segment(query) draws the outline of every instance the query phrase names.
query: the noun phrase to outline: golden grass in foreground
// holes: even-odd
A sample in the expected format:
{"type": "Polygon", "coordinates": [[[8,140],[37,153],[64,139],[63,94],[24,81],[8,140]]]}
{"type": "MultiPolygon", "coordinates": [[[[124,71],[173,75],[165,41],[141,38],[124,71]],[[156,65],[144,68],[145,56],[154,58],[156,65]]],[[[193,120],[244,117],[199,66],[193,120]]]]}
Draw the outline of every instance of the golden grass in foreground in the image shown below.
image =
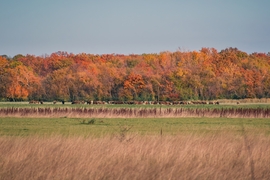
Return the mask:
{"type": "Polygon", "coordinates": [[[121,143],[117,137],[109,136],[101,138],[61,137],[4,137],[0,137],[0,179],[115,179],[202,179],[270,179],[270,172],[269,168],[270,160],[270,136],[263,134],[258,134],[234,135],[224,132],[224,134],[203,134],[197,135],[193,134],[173,136],[135,136],[129,141],[122,141],[121,143]]]}

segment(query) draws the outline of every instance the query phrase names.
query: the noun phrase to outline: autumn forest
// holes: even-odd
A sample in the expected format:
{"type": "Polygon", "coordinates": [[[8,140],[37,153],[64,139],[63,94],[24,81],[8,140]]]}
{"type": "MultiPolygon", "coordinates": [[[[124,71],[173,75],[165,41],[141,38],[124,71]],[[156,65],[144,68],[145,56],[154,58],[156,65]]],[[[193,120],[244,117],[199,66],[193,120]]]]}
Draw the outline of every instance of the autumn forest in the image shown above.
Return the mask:
{"type": "Polygon", "coordinates": [[[248,54],[235,48],[227,48],[219,52],[213,48],[203,48],[199,51],[189,51],[163,52],[155,54],[132,54],[128,55],[114,54],[107,54],[99,55],[80,53],[82,54],[75,54],[64,52],[57,52],[50,55],[39,56],[29,55],[17,55],[12,58],[5,56],[0,56],[0,99],[3,101],[39,100],[46,101],[101,100],[106,101],[113,100],[128,101],[137,100],[141,101],[145,100],[154,101],[201,100],[210,100],[223,98],[230,99],[255,98],[268,98],[270,95],[270,54],[260,53],[256,53],[248,54]]]}

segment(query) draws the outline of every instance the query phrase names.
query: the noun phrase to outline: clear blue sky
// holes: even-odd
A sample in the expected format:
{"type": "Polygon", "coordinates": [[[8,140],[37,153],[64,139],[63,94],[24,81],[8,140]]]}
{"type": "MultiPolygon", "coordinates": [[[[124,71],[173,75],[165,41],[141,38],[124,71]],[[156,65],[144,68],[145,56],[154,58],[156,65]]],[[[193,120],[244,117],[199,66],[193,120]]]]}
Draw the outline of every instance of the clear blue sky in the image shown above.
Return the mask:
{"type": "Polygon", "coordinates": [[[270,0],[165,0],[70,0],[0,0],[0,55],[5,54],[12,57],[17,54],[31,54],[37,56],[59,51],[66,51],[70,53],[81,53],[102,54],[106,53],[127,54],[158,53],[162,51],[190,50],[199,50],[203,47],[215,47],[218,51],[230,47],[236,47],[241,50],[249,53],[256,52],[270,52],[270,0]]]}

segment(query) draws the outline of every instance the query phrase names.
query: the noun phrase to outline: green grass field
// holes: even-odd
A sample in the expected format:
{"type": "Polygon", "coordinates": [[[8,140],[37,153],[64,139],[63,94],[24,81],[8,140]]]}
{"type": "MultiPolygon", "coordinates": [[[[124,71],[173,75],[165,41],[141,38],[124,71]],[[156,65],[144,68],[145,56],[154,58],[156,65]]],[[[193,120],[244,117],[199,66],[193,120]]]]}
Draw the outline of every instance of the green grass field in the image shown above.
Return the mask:
{"type": "Polygon", "coordinates": [[[162,130],[162,135],[196,134],[212,134],[224,132],[229,132],[235,134],[240,134],[243,126],[245,127],[246,131],[259,132],[269,136],[270,132],[270,119],[261,119],[247,118],[243,119],[239,118],[129,118],[125,119],[117,118],[14,118],[10,117],[8,118],[0,118],[0,123],[1,127],[0,132],[0,136],[29,136],[33,135],[44,136],[48,135],[73,136],[82,136],[86,137],[91,136],[101,136],[117,134],[121,131],[121,128],[126,127],[130,128],[129,133],[144,135],[160,135],[162,130]],[[88,121],[94,119],[94,124],[88,124],[88,121]]]}

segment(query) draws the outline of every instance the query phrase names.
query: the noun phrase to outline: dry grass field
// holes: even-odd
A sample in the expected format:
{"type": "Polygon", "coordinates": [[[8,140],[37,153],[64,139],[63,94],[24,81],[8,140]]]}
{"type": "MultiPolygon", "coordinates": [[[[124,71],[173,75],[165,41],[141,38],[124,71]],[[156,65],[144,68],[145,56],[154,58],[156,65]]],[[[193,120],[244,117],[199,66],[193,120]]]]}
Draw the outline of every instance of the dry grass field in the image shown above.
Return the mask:
{"type": "Polygon", "coordinates": [[[104,118],[102,117],[115,118],[168,118],[191,117],[204,117],[217,118],[221,117],[232,118],[270,118],[270,107],[264,108],[260,107],[254,108],[207,108],[203,107],[183,108],[167,107],[141,108],[130,108],[126,107],[120,108],[95,107],[89,108],[84,107],[70,108],[53,108],[49,107],[45,108],[39,107],[40,108],[34,107],[29,108],[29,107],[23,108],[12,107],[8,108],[0,108],[0,117],[70,117],[68,118],[74,117],[78,118],[83,117],[104,118]]]}
{"type": "Polygon", "coordinates": [[[117,137],[111,136],[100,138],[64,137],[59,136],[51,137],[37,137],[33,136],[25,137],[0,137],[0,179],[161,179],[159,180],[169,179],[270,179],[270,173],[269,169],[270,159],[270,140],[269,135],[248,133],[244,136],[240,134],[236,135],[229,132],[223,132],[218,134],[190,134],[171,136],[127,136],[125,140],[121,141],[117,137]]]}

